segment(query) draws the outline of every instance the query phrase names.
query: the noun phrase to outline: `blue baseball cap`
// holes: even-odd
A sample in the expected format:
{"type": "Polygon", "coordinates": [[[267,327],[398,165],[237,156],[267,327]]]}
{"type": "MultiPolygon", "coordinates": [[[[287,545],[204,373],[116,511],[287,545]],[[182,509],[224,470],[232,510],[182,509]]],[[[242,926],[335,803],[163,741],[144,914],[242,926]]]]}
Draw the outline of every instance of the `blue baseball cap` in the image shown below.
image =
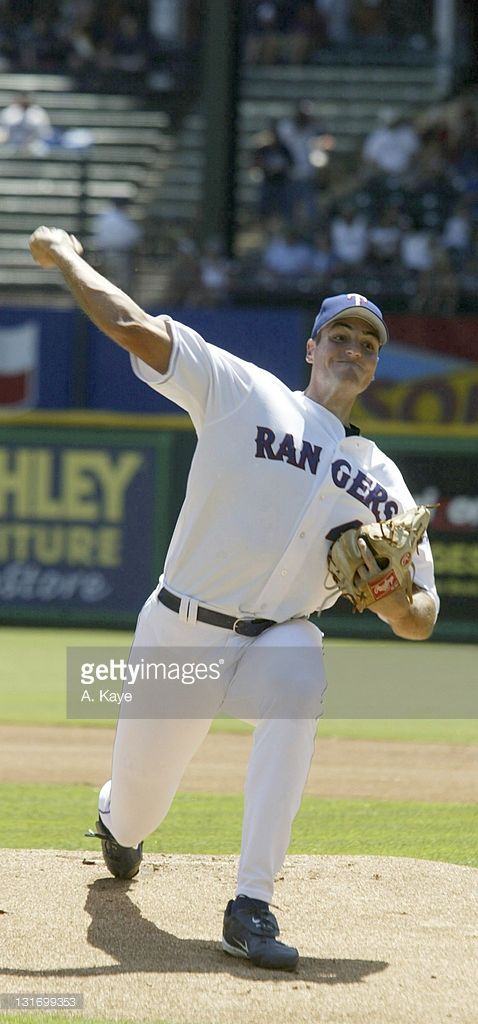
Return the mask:
{"type": "Polygon", "coordinates": [[[323,326],[341,318],[345,313],[347,317],[356,316],[367,322],[376,329],[380,342],[380,347],[388,341],[388,331],[383,319],[383,315],[380,309],[364,296],[356,293],[349,293],[330,297],[323,301],[313,326],[311,337],[314,339],[323,326]]]}

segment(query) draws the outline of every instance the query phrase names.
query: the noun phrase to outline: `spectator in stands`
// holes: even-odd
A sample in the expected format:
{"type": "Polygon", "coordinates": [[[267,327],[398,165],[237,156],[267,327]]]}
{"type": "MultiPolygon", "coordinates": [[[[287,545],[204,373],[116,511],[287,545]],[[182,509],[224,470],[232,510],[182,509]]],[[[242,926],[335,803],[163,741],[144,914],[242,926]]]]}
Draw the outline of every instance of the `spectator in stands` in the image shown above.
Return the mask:
{"type": "Polygon", "coordinates": [[[16,27],[15,16],[10,4],[4,2],[0,4],[0,71],[7,71],[16,57],[15,31],[16,27]]]}
{"type": "Polygon", "coordinates": [[[59,0],[58,5],[58,15],[61,31],[67,33],[75,30],[79,28],[90,28],[96,15],[96,7],[95,0],[59,0]]]}
{"type": "Polygon", "coordinates": [[[464,265],[465,261],[471,250],[473,231],[473,219],[468,203],[462,199],[454,207],[445,222],[441,240],[443,246],[449,255],[453,266],[458,269],[464,265]]]}
{"type": "Polygon", "coordinates": [[[473,217],[478,219],[478,110],[467,101],[452,110],[452,117],[453,123],[451,127],[448,141],[447,162],[448,180],[469,204],[473,217]]]}
{"type": "Polygon", "coordinates": [[[438,237],[433,235],[429,240],[428,249],[428,266],[419,273],[416,284],[416,292],[412,304],[414,312],[438,315],[451,315],[456,312],[458,297],[458,283],[448,254],[442,246],[438,237]]]}
{"type": "Polygon", "coordinates": [[[270,225],[270,233],[262,253],[262,268],[272,275],[280,277],[295,278],[308,273],[310,269],[312,254],[311,246],[298,229],[287,225],[278,219],[270,225]]]}
{"type": "Polygon", "coordinates": [[[315,0],[315,5],[324,25],[325,35],[327,45],[335,48],[347,45],[350,39],[350,16],[351,0],[315,0]]]}
{"type": "Polygon", "coordinates": [[[311,276],[316,279],[316,289],[321,290],[324,284],[328,279],[330,274],[335,271],[335,261],[333,256],[330,235],[330,231],[328,225],[322,225],[317,230],[312,242],[312,250],[309,268],[311,276]]]}
{"type": "Polygon", "coordinates": [[[259,200],[259,215],[264,219],[276,214],[290,220],[293,209],[293,185],[291,179],[291,172],[293,161],[290,150],[281,139],[278,130],[275,120],[268,131],[262,133],[257,137],[253,154],[253,166],[259,173],[261,177],[259,200]]]}
{"type": "Polygon", "coordinates": [[[317,220],[317,189],[318,185],[317,168],[321,161],[320,157],[328,159],[327,154],[334,148],[335,140],[333,136],[322,131],[315,116],[312,104],[308,101],[301,101],[291,116],[282,118],[277,121],[277,130],[279,138],[288,149],[292,157],[291,178],[293,185],[292,198],[293,218],[296,223],[307,225],[309,229],[315,225],[317,220]]]}
{"type": "Polygon", "coordinates": [[[97,39],[95,39],[94,18],[95,13],[93,0],[63,0],[60,6],[59,31],[65,47],[65,59],[67,67],[74,75],[80,78],[84,75],[95,76],[97,60],[97,39]]]}
{"type": "Polygon", "coordinates": [[[462,194],[457,191],[456,184],[450,173],[450,168],[439,159],[433,164],[425,163],[420,159],[421,151],[409,173],[406,194],[407,209],[414,218],[416,222],[434,230],[441,228],[445,220],[462,194]]]}
{"type": "Polygon", "coordinates": [[[61,40],[58,33],[55,18],[40,10],[38,13],[29,20],[19,24],[16,33],[18,67],[22,70],[44,72],[58,72],[62,68],[64,61],[64,52],[61,40]]]}
{"type": "Polygon", "coordinates": [[[445,176],[449,175],[451,168],[447,154],[447,137],[443,127],[438,124],[420,133],[420,147],[412,160],[409,172],[409,183],[424,181],[435,177],[439,174],[445,176]]]}
{"type": "Polygon", "coordinates": [[[351,23],[355,40],[360,46],[371,47],[377,47],[386,46],[389,41],[389,36],[387,16],[387,0],[352,0],[351,23]]]}
{"type": "Polygon", "coordinates": [[[324,21],[316,5],[314,0],[302,0],[294,4],[288,27],[288,33],[284,40],[282,52],[282,57],[285,62],[293,64],[304,64],[308,62],[315,52],[323,46],[326,38],[324,21]]]}
{"type": "Polygon", "coordinates": [[[174,254],[168,262],[168,276],[165,298],[170,305],[180,307],[184,306],[209,308],[223,305],[229,300],[233,267],[232,262],[224,254],[220,240],[212,235],[199,248],[194,232],[181,235],[173,240],[174,254]]]}
{"type": "Polygon", "coordinates": [[[173,306],[179,307],[196,304],[196,297],[199,293],[201,275],[199,250],[195,239],[192,235],[184,234],[175,240],[174,245],[175,250],[172,257],[168,262],[169,269],[165,300],[173,306]]]}
{"type": "Polygon", "coordinates": [[[418,3],[405,3],[401,0],[387,0],[386,4],[387,8],[386,19],[390,40],[394,46],[402,44],[418,53],[425,51],[430,44],[432,35],[435,0],[422,0],[418,3]]]}
{"type": "Polygon", "coordinates": [[[133,290],[135,260],[142,233],[138,225],[132,220],[127,211],[128,201],[122,198],[117,198],[110,201],[104,211],[96,215],[93,224],[93,242],[99,258],[100,271],[123,290],[129,293],[133,290]]]}
{"type": "Polygon", "coordinates": [[[468,102],[463,102],[455,112],[454,122],[451,128],[448,141],[448,150],[447,157],[454,170],[466,179],[467,175],[478,171],[478,115],[476,109],[468,102]]]}
{"type": "Polygon", "coordinates": [[[67,69],[78,78],[86,78],[95,73],[97,61],[97,50],[92,38],[87,29],[78,27],[72,30],[69,36],[66,51],[67,69]]]}
{"type": "Polygon", "coordinates": [[[431,243],[432,233],[418,223],[414,223],[411,217],[403,218],[403,227],[400,245],[400,255],[402,266],[416,279],[419,273],[430,270],[432,265],[431,243]]]}
{"type": "Polygon", "coordinates": [[[204,242],[199,260],[199,273],[198,290],[194,298],[194,304],[203,306],[212,307],[224,304],[229,299],[231,273],[232,269],[231,264],[223,252],[220,240],[214,236],[204,242]]]}
{"type": "Polygon", "coordinates": [[[144,75],[149,65],[150,41],[148,33],[144,30],[138,18],[128,12],[119,18],[118,25],[114,25],[99,48],[99,59],[102,70],[109,72],[119,71],[128,77],[136,77],[144,75]]]}
{"type": "Polygon", "coordinates": [[[366,218],[355,210],[354,206],[345,204],[341,212],[332,217],[330,228],[332,254],[339,272],[352,267],[362,267],[367,257],[369,244],[368,239],[368,227],[366,218]]]}
{"type": "Polygon", "coordinates": [[[277,62],[282,52],[284,35],[288,30],[293,11],[294,4],[285,0],[248,0],[244,14],[245,34],[245,62],[253,64],[272,64],[277,62]]]}
{"type": "Polygon", "coordinates": [[[2,112],[0,116],[0,125],[3,137],[2,141],[14,151],[20,153],[37,156],[42,156],[48,151],[49,141],[52,137],[52,128],[49,116],[44,108],[34,100],[33,96],[26,93],[19,93],[12,102],[2,112]]]}
{"type": "Polygon", "coordinates": [[[387,205],[383,211],[377,223],[370,226],[368,233],[370,260],[380,268],[385,264],[395,264],[400,255],[401,227],[401,211],[399,206],[387,205]]]}
{"type": "Polygon", "coordinates": [[[401,177],[406,173],[410,166],[412,159],[420,149],[420,142],[418,134],[414,126],[409,119],[389,108],[383,108],[379,113],[379,125],[371,131],[364,141],[362,152],[363,167],[366,172],[379,173],[401,177]]]}

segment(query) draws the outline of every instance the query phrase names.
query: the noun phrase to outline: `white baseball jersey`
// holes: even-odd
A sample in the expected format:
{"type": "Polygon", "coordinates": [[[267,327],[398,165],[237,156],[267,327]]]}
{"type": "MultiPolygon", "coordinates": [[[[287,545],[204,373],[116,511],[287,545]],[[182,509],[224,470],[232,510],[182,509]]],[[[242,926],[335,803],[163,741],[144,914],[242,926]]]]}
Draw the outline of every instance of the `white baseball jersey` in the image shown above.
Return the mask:
{"type": "MultiPolygon", "coordinates": [[[[190,596],[201,604],[234,616],[269,618],[279,622],[321,611],[333,605],[340,594],[327,570],[327,554],[336,530],[345,524],[355,525],[383,520],[416,504],[395,464],[368,439],[356,435],[348,436],[343,423],[332,413],[299,391],[294,392],[270,373],[207,342],[187,326],[171,320],[173,347],[168,372],[163,376],[133,355],[132,364],[136,376],[189,412],[199,438],[188,478],[186,495],[168,551],[164,573],[164,585],[177,594],[190,596]]],[[[430,545],[425,537],[414,559],[416,584],[431,593],[439,610],[430,545]]]]}

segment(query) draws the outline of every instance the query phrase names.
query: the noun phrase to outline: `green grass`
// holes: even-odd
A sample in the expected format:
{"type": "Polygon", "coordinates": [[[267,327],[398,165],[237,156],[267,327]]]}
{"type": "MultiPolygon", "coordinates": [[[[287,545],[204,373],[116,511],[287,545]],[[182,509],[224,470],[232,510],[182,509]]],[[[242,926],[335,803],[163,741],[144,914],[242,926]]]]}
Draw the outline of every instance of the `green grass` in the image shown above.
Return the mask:
{"type": "MultiPolygon", "coordinates": [[[[477,832],[478,824],[478,806],[472,805],[399,801],[336,800],[305,796],[294,826],[290,852],[300,854],[352,854],[411,857],[478,866],[477,832]]],[[[85,838],[83,832],[95,822],[97,791],[91,787],[79,786],[4,784],[0,787],[1,816],[2,820],[0,846],[10,848],[99,849],[98,841],[85,838]]],[[[168,815],[161,827],[147,839],[145,847],[148,852],[206,854],[239,854],[243,803],[239,795],[178,794],[168,815]]]]}
{"type": "Polygon", "coordinates": [[[100,646],[130,647],[131,633],[108,631],[0,628],[0,643],[2,651],[0,721],[17,723],[108,726],[113,722],[75,722],[66,720],[66,653],[68,647],[77,646],[93,647],[100,646]]]}
{"type": "MultiPolygon", "coordinates": [[[[2,654],[0,693],[0,722],[47,725],[80,725],[84,727],[111,727],[115,720],[66,720],[66,651],[69,646],[113,646],[127,649],[131,641],[131,632],[106,631],[10,628],[0,628],[0,643],[2,654]]],[[[465,678],[473,688],[476,672],[476,647],[463,645],[429,644],[421,645],[390,642],[365,642],[332,640],[326,646],[326,660],[331,679],[329,701],[333,693],[333,677],[348,672],[351,678],[355,678],[358,650],[362,665],[369,665],[372,673],[374,664],[382,671],[385,663],[388,675],[392,673],[398,687],[413,674],[419,687],[425,678],[428,686],[447,687],[450,679],[465,678]]],[[[461,719],[442,718],[438,719],[387,719],[331,718],[325,717],[320,724],[320,735],[353,738],[460,744],[478,744],[478,720],[473,718],[461,719]]],[[[212,731],[248,733],[251,727],[240,721],[220,719],[212,724],[212,731]]]]}

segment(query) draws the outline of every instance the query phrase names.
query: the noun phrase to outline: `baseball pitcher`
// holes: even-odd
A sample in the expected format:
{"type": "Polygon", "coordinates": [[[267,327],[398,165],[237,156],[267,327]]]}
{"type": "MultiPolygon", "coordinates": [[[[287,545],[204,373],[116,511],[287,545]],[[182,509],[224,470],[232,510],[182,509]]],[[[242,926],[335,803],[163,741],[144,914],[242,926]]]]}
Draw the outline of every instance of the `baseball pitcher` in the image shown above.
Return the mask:
{"type": "Polygon", "coordinates": [[[349,421],[354,400],[373,380],[380,354],[388,336],[382,313],[368,298],[351,292],[324,299],[306,344],[305,358],[311,369],[307,389],[293,392],[272,374],[205,341],[197,332],[165,315],[152,317],[84,261],[80,242],[59,228],[39,227],[29,239],[33,258],[43,267],[57,267],[80,307],[107,336],[130,353],[133,372],[148,386],[189,412],[198,437],[184,501],[158,585],[140,610],[132,652],[150,648],[220,647],[229,654],[227,670],[207,693],[202,716],[136,719],[120,713],[113,751],[112,777],[100,790],[97,829],[107,867],[118,878],[132,878],[140,869],[143,839],[162,823],[185,769],[219,711],[255,721],[254,741],[245,784],[243,831],[236,892],[225,909],[222,945],[226,953],[265,968],[295,970],[299,956],[297,949],[278,940],[279,926],[270,908],[275,875],[282,865],[308,774],[325,685],[321,630],[309,620],[313,613],[323,614],[344,591],[359,612],[378,614],[396,636],[418,641],[430,637],[439,610],[430,545],[426,534],[427,510],[417,508],[397,466],[349,421]]]}

